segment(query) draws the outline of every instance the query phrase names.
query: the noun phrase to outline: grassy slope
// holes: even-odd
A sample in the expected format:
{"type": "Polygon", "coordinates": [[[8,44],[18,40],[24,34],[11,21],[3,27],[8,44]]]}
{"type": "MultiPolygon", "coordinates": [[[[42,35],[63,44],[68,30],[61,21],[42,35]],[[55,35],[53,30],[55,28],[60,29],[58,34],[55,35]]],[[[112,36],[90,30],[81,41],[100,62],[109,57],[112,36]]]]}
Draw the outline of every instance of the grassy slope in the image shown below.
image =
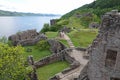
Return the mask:
{"type": "Polygon", "coordinates": [[[26,52],[25,54],[26,58],[28,55],[33,55],[33,56],[35,60],[39,60],[44,57],[50,55],[51,55],[51,54],[50,50],[46,50],[42,51],[39,50],[34,48],[34,46],[27,46],[26,45],[25,50],[28,48],[32,49],[32,52],[26,52]]]}
{"type": "Polygon", "coordinates": [[[58,32],[46,32],[46,36],[49,38],[54,38],[58,36],[58,32]]]}
{"type": "Polygon", "coordinates": [[[66,40],[60,39],[62,40],[58,40],[67,47],[69,47],[68,42],[66,40]]]}
{"type": "Polygon", "coordinates": [[[62,62],[58,62],[51,64],[47,65],[38,69],[37,71],[37,75],[38,73],[39,77],[38,76],[39,80],[47,80],[51,77],[58,73],[69,66],[69,64],[65,61],[60,61],[62,62]]]}
{"type": "Polygon", "coordinates": [[[90,45],[92,42],[94,38],[95,40],[95,38],[97,34],[97,30],[93,31],[92,31],[88,29],[80,29],[82,30],[78,31],[75,30],[68,34],[68,35],[71,39],[73,43],[76,47],[86,47],[90,45]]]}

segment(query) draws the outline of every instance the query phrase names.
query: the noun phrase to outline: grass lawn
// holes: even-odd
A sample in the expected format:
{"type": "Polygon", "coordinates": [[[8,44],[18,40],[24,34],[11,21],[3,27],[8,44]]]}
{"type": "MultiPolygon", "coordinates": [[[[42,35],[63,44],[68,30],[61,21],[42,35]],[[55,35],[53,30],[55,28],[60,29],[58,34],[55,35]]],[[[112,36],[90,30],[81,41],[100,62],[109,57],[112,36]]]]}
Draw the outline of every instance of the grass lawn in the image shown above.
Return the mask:
{"type": "Polygon", "coordinates": [[[98,30],[91,31],[93,30],[87,29],[82,29],[84,30],[77,31],[75,30],[69,33],[68,34],[68,35],[71,39],[73,43],[76,47],[87,47],[92,43],[93,39],[95,39],[96,36],[98,32],[96,31],[98,30]]]}
{"type": "Polygon", "coordinates": [[[58,32],[46,32],[46,36],[49,38],[56,38],[58,36],[58,32]]]}
{"type": "Polygon", "coordinates": [[[62,39],[58,40],[67,47],[69,47],[68,42],[66,40],[62,39]]]}
{"type": "Polygon", "coordinates": [[[45,66],[38,69],[37,72],[39,80],[47,80],[51,77],[60,72],[66,68],[70,66],[69,65],[66,61],[59,61],[61,62],[56,62],[45,66]]]}
{"type": "Polygon", "coordinates": [[[26,51],[28,49],[26,48],[32,49],[32,52],[25,52],[25,56],[28,57],[28,55],[33,55],[34,60],[39,60],[44,57],[52,54],[51,53],[49,50],[47,50],[41,51],[37,49],[34,48],[34,46],[28,46],[24,47],[26,51]]]}

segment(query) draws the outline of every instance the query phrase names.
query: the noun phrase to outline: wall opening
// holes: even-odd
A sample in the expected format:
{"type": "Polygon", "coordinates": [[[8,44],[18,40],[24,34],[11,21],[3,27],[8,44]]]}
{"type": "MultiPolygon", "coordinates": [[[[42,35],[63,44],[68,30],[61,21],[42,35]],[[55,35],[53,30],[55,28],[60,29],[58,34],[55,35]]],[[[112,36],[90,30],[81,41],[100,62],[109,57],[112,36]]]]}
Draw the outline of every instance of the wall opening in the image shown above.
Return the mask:
{"type": "Polygon", "coordinates": [[[120,78],[110,78],[110,80],[120,80],[120,78]]]}
{"type": "Polygon", "coordinates": [[[114,67],[116,63],[117,51],[113,50],[107,50],[107,53],[105,62],[105,66],[108,67],[112,67],[113,68],[114,67]]]}

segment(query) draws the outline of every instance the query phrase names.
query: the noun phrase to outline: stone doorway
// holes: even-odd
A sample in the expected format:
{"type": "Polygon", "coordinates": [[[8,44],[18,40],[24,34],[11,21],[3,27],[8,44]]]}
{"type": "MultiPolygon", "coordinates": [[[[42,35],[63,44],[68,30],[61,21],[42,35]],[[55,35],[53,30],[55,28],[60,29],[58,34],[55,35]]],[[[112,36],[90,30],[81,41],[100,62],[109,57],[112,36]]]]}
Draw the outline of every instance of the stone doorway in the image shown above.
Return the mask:
{"type": "Polygon", "coordinates": [[[113,68],[115,66],[116,62],[117,55],[117,51],[113,50],[107,50],[106,56],[105,65],[106,67],[110,67],[113,68]]]}

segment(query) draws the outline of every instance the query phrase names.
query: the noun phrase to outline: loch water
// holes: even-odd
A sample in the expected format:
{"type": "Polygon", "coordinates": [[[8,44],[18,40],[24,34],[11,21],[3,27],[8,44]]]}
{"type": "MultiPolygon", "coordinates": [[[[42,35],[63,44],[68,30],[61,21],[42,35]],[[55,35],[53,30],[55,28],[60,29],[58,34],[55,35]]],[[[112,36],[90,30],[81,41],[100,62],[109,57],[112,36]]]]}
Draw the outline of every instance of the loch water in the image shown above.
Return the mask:
{"type": "Polygon", "coordinates": [[[57,19],[61,17],[59,16],[27,16],[23,17],[19,16],[20,17],[16,16],[18,17],[11,17],[5,16],[3,17],[4,16],[0,17],[0,38],[2,36],[6,36],[7,37],[18,32],[32,29],[35,29],[39,32],[42,28],[45,22],[46,23],[50,23],[51,18],[52,19],[57,19]]]}

